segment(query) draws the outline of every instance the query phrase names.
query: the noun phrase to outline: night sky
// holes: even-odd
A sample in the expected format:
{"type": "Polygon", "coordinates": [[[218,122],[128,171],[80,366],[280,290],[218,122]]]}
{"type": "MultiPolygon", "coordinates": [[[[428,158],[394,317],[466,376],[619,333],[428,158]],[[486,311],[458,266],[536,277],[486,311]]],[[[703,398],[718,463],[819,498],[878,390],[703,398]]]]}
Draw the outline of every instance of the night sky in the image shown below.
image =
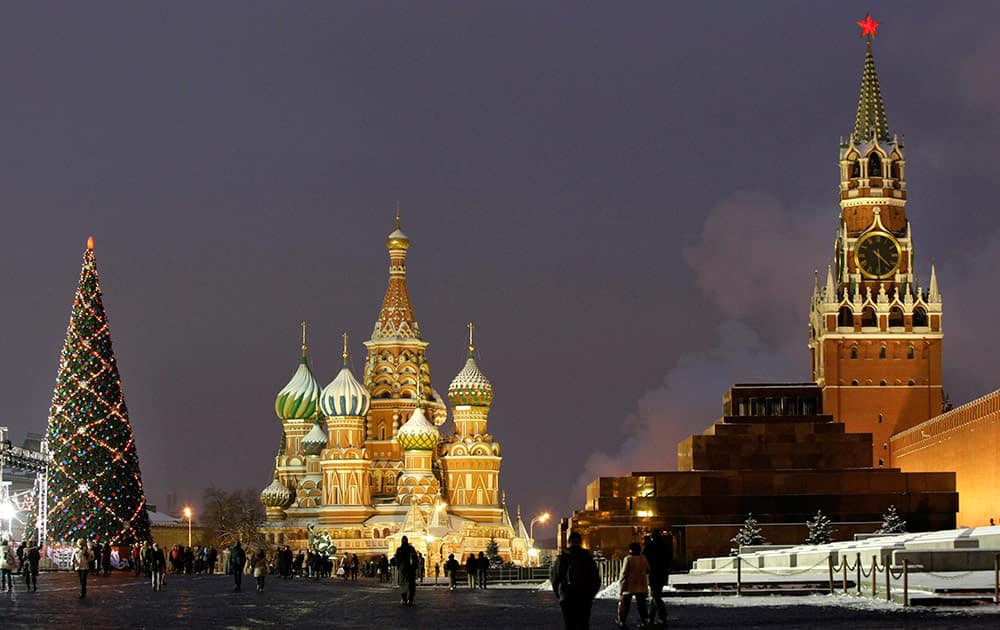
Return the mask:
{"type": "Polygon", "coordinates": [[[838,140],[853,128],[865,50],[856,24],[869,11],[883,24],[873,46],[891,130],[905,135],[911,221],[921,285],[935,260],[944,301],[945,389],[957,405],[998,388],[1000,224],[995,198],[1000,140],[1000,46],[997,3],[868,2],[561,2],[143,2],[5,2],[0,10],[0,201],[2,205],[0,389],[6,402],[0,421],[18,444],[27,432],[43,432],[87,235],[92,235],[148,498],[162,506],[169,491],[196,504],[205,486],[262,488],[269,482],[280,431],[272,403],[297,366],[300,320],[309,320],[313,371],[323,386],[337,373],[342,331],[350,332],[356,376],[388,281],[385,242],[397,198],[410,239],[409,288],[437,389],[443,393],[465,361],[466,321],[476,321],[480,366],[496,387],[489,429],[505,450],[500,484],[528,516],[549,508],[562,516],[584,504],[583,485],[599,474],[675,467],[677,441],[708,426],[720,413],[721,395],[732,382],[808,380],[807,313],[815,269],[825,275],[837,229],[838,140]]]}

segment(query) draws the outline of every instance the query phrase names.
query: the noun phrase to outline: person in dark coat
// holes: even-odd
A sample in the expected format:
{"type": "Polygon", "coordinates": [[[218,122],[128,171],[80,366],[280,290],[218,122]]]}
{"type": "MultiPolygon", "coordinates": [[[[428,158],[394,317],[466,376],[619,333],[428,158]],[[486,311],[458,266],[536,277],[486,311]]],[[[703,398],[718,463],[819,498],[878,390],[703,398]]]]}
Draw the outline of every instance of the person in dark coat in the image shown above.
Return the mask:
{"type": "Polygon", "coordinates": [[[103,575],[107,577],[110,573],[111,567],[111,554],[112,550],[110,542],[106,541],[101,549],[101,562],[100,564],[103,575]]]}
{"type": "Polygon", "coordinates": [[[151,584],[153,592],[162,590],[163,577],[166,567],[166,556],[163,549],[159,547],[158,543],[153,543],[146,551],[147,555],[146,564],[151,577],[151,584]]]}
{"type": "Polygon", "coordinates": [[[653,604],[650,616],[650,625],[658,623],[666,625],[667,619],[667,613],[662,591],[668,582],[670,567],[672,560],[672,536],[663,536],[661,530],[654,530],[643,548],[642,555],[646,557],[649,565],[649,587],[653,604]]]}
{"type": "Polygon", "coordinates": [[[246,555],[239,541],[237,541],[231,549],[228,562],[227,571],[234,576],[234,592],[239,592],[241,589],[241,584],[244,568],[246,564],[246,555]]]}
{"type": "Polygon", "coordinates": [[[418,567],[418,559],[416,551],[409,543],[407,537],[403,536],[401,540],[401,544],[397,549],[394,556],[399,577],[399,582],[402,604],[412,606],[415,592],[418,567]]]}
{"type": "Polygon", "coordinates": [[[597,566],[589,550],[582,547],[582,536],[574,531],[568,536],[568,546],[558,557],[550,570],[550,579],[554,593],[558,597],[566,630],[588,630],[593,600],[600,589],[601,582],[597,566]]]}
{"type": "Polygon", "coordinates": [[[487,558],[483,552],[480,552],[476,561],[476,584],[481,589],[486,589],[487,571],[489,567],[489,558],[487,558]]]}
{"type": "Polygon", "coordinates": [[[456,586],[457,572],[460,568],[460,564],[455,558],[454,554],[449,554],[448,560],[445,562],[444,567],[445,573],[449,580],[449,587],[451,591],[455,590],[456,586]]]}
{"type": "Polygon", "coordinates": [[[466,567],[468,585],[470,589],[476,588],[476,583],[477,561],[474,553],[471,553],[465,563],[465,569],[466,567]]]}
{"type": "Polygon", "coordinates": [[[37,578],[39,570],[40,554],[39,548],[35,542],[31,541],[26,548],[24,553],[23,572],[28,589],[32,591],[37,591],[37,578]]]}

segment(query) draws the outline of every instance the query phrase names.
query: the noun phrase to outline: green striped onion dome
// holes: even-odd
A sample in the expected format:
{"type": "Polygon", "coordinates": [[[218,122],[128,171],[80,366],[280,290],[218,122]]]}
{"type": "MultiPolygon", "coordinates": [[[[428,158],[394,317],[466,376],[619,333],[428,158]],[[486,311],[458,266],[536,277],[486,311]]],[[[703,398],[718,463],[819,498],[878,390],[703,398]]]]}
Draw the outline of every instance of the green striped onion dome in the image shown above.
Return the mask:
{"type": "Polygon", "coordinates": [[[264,506],[270,508],[287,508],[294,502],[294,495],[293,491],[279,481],[276,471],[273,480],[261,493],[261,501],[264,506]]]}
{"type": "Polygon", "coordinates": [[[451,383],[448,389],[448,397],[452,406],[466,405],[477,406],[489,406],[493,399],[493,386],[478,367],[474,358],[470,356],[463,368],[451,383]]]}
{"type": "Polygon", "coordinates": [[[396,438],[398,442],[404,450],[431,450],[435,449],[440,440],[440,434],[438,430],[426,417],[421,409],[417,407],[403,427],[398,430],[396,438]]]}
{"type": "Polygon", "coordinates": [[[285,387],[278,393],[275,403],[275,410],[277,415],[281,420],[300,419],[310,419],[314,417],[318,408],[319,394],[319,386],[308,366],[307,359],[303,357],[294,375],[285,387]]]}
{"type": "Polygon", "coordinates": [[[326,431],[324,431],[318,418],[312,428],[301,440],[301,449],[304,454],[309,455],[319,455],[322,450],[326,447],[328,438],[326,431]]]}

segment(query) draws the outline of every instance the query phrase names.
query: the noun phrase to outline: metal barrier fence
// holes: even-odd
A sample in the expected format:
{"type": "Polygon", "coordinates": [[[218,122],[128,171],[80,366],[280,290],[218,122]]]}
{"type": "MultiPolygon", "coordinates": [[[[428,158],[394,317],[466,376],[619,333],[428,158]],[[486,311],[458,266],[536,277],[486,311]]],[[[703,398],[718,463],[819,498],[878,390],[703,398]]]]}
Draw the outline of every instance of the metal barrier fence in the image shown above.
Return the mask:
{"type": "MultiPolygon", "coordinates": [[[[873,599],[878,597],[879,574],[884,576],[884,594],[886,601],[892,601],[893,579],[897,582],[902,581],[902,606],[910,606],[909,581],[911,571],[916,571],[939,578],[948,579],[957,579],[969,575],[973,571],[957,572],[946,574],[923,571],[924,567],[904,559],[900,565],[891,565],[886,562],[880,564],[877,558],[873,557],[867,571],[861,560],[861,554],[857,553],[853,564],[844,556],[839,565],[834,562],[834,554],[830,553],[825,561],[819,561],[815,565],[801,569],[783,571],[766,569],[750,565],[742,556],[736,554],[730,564],[705,573],[736,569],[736,595],[742,595],[743,587],[749,584],[757,586],[762,582],[744,582],[743,570],[781,577],[790,577],[814,571],[825,563],[828,567],[829,594],[834,594],[839,590],[845,594],[849,592],[849,573],[854,579],[855,586],[854,593],[859,596],[864,594],[863,580],[870,577],[870,594],[873,599]]],[[[1000,552],[994,555],[994,588],[993,601],[995,605],[1000,605],[1000,552]]],[[[602,584],[605,578],[602,572],[602,584]]]]}

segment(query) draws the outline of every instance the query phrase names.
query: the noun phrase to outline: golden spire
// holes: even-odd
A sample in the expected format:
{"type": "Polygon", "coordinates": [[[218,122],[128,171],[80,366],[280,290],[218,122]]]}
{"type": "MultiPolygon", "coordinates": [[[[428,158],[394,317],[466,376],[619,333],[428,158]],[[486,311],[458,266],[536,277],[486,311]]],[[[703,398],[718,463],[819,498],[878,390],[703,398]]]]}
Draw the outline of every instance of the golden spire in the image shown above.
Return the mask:
{"type": "Polygon", "coordinates": [[[301,352],[303,361],[305,361],[307,356],[307,347],[306,334],[307,324],[305,320],[300,323],[301,329],[301,352]]]}
{"type": "Polygon", "coordinates": [[[468,347],[469,353],[469,357],[472,358],[474,357],[474,325],[471,321],[468,323],[469,337],[468,347]]]}
{"type": "Polygon", "coordinates": [[[348,348],[348,335],[345,331],[343,334],[343,350],[342,354],[343,362],[343,366],[346,367],[348,366],[349,351],[348,348]]]}
{"type": "Polygon", "coordinates": [[[395,213],[395,230],[401,230],[400,215],[400,204],[399,200],[396,200],[395,207],[396,212],[395,213]]]}

